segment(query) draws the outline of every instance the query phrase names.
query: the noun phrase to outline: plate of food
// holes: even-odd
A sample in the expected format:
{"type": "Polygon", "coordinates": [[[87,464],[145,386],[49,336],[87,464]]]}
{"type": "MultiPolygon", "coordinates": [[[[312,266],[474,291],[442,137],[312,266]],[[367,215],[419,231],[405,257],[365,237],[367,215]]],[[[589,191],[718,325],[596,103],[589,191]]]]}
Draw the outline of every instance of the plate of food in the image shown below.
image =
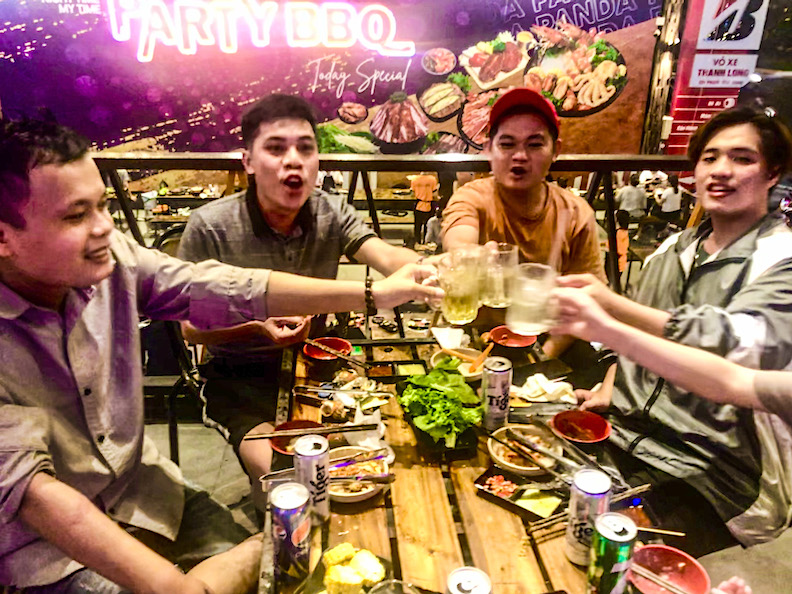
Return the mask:
{"type": "Polygon", "coordinates": [[[428,73],[434,75],[445,75],[452,71],[456,65],[457,61],[455,54],[450,50],[446,48],[434,48],[427,51],[422,58],[422,67],[428,73]]]}
{"type": "Polygon", "coordinates": [[[338,117],[344,122],[351,125],[355,125],[365,120],[368,115],[368,109],[362,104],[354,102],[343,102],[337,110],[338,117]]]}
{"type": "Polygon", "coordinates": [[[470,89],[470,77],[460,73],[453,73],[443,82],[435,82],[417,94],[418,102],[421,108],[428,118],[437,123],[445,121],[457,114],[465,101],[467,93],[470,89]]]}
{"type": "Polygon", "coordinates": [[[483,90],[487,90],[501,86],[513,75],[523,71],[529,59],[529,53],[532,49],[532,40],[516,39],[511,32],[501,32],[493,40],[481,41],[463,51],[459,58],[459,64],[466,69],[478,87],[483,90]]]}
{"type": "Polygon", "coordinates": [[[568,496],[568,491],[558,479],[540,482],[510,472],[493,465],[477,478],[474,484],[478,495],[495,503],[529,521],[534,521],[548,517],[557,510],[559,506],[568,496]]]}
{"type": "Polygon", "coordinates": [[[596,113],[612,104],[621,93],[627,83],[627,66],[621,52],[611,44],[603,39],[603,33],[592,28],[588,31],[560,20],[554,28],[538,26],[531,27],[538,40],[538,48],[525,67],[524,86],[538,90],[554,104],[559,115],[565,117],[580,117],[596,113]]]}
{"type": "Polygon", "coordinates": [[[461,137],[475,149],[481,150],[487,141],[489,132],[489,118],[492,106],[501,94],[501,90],[492,90],[469,96],[458,117],[458,127],[461,137]]]}
{"type": "Polygon", "coordinates": [[[321,561],[298,591],[301,594],[318,594],[326,591],[327,594],[344,594],[350,592],[357,592],[368,591],[371,587],[384,580],[392,574],[392,568],[391,563],[366,549],[359,549],[348,543],[342,543],[324,552],[321,561]]]}
{"type": "Polygon", "coordinates": [[[470,145],[459,136],[449,132],[440,131],[429,133],[421,150],[421,154],[427,155],[455,153],[464,153],[469,152],[470,145]]]}
{"type": "MultiPolygon", "coordinates": [[[[350,481],[349,483],[341,482],[331,482],[328,489],[331,501],[342,503],[353,503],[368,499],[380,492],[382,485],[363,481],[350,481]]],[[[383,459],[362,461],[335,469],[331,468],[329,473],[331,477],[355,476],[369,474],[382,474],[388,472],[388,463],[383,459]]],[[[330,463],[352,456],[370,451],[365,448],[356,446],[344,446],[329,450],[330,463]]]]}
{"type": "Polygon", "coordinates": [[[467,359],[468,358],[475,360],[482,354],[482,351],[470,348],[461,347],[453,350],[466,358],[465,360],[461,360],[446,353],[441,350],[434,353],[430,359],[430,364],[432,368],[438,367],[441,362],[446,362],[453,361],[457,371],[469,382],[480,380],[483,373],[483,362],[474,373],[471,370],[472,362],[467,359]]]}
{"type": "Polygon", "coordinates": [[[428,120],[422,111],[405,92],[399,91],[392,94],[387,102],[381,106],[371,120],[370,128],[375,140],[383,153],[398,154],[405,154],[415,152],[422,146],[427,133],[428,120]]]}
{"type": "Polygon", "coordinates": [[[507,430],[511,429],[532,442],[560,456],[563,454],[563,448],[557,437],[550,431],[543,427],[531,424],[524,425],[508,425],[493,432],[492,436],[513,446],[520,450],[525,451],[525,455],[518,454],[492,438],[488,439],[487,446],[490,456],[497,465],[518,475],[527,476],[546,474],[546,470],[540,466],[553,468],[557,462],[553,459],[534,452],[507,437],[507,430]]]}

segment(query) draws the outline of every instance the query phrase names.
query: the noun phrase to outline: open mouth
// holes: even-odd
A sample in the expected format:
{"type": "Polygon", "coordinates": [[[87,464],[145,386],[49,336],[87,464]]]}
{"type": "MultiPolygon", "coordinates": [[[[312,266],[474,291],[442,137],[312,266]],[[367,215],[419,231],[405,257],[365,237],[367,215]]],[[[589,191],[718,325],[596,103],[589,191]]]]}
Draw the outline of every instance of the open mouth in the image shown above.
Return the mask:
{"type": "Polygon", "coordinates": [[[302,188],[304,184],[303,180],[300,176],[296,175],[288,175],[282,182],[285,186],[291,190],[298,190],[302,188]]]}
{"type": "Polygon", "coordinates": [[[106,261],[110,256],[109,246],[105,246],[105,247],[97,249],[87,253],[85,257],[90,260],[97,261],[106,261]]]}
{"type": "Polygon", "coordinates": [[[712,196],[719,197],[725,196],[729,194],[735,190],[728,186],[720,184],[709,184],[706,189],[708,193],[712,196]]]}
{"type": "Polygon", "coordinates": [[[523,167],[515,166],[510,169],[510,173],[515,176],[520,177],[526,174],[527,174],[527,169],[523,167]]]}

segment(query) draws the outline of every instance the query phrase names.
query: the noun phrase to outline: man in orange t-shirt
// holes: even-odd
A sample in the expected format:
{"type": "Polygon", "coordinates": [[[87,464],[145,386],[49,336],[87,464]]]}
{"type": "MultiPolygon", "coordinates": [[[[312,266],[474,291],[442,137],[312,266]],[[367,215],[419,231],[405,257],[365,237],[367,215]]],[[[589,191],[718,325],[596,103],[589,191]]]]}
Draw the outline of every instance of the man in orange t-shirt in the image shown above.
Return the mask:
{"type": "Polygon", "coordinates": [[[414,212],[414,239],[416,243],[423,243],[424,235],[427,222],[433,213],[433,203],[436,199],[434,192],[438,187],[438,181],[436,177],[423,171],[420,175],[414,177],[411,182],[411,189],[417,199],[414,212]]]}
{"type": "MultiPolygon", "coordinates": [[[[559,120],[553,105],[538,92],[525,88],[517,88],[503,94],[493,105],[490,115],[490,138],[485,149],[494,176],[467,183],[454,194],[444,212],[442,238],[444,248],[449,251],[459,246],[472,243],[483,244],[488,241],[507,242],[518,246],[521,261],[547,263],[558,224],[562,221],[560,256],[556,265],[560,275],[589,272],[602,280],[606,280],[598,239],[598,230],[593,211],[586,201],[566,190],[545,181],[550,166],[560,152],[559,120]]],[[[572,341],[571,337],[552,336],[545,345],[545,352],[550,356],[556,356],[565,350],[572,341]]]]}

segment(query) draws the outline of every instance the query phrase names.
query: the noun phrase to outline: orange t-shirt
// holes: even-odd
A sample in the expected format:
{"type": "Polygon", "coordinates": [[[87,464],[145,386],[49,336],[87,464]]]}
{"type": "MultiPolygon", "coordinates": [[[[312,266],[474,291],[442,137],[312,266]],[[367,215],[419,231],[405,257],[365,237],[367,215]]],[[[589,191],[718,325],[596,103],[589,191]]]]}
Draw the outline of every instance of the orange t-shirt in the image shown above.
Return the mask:
{"type": "Polygon", "coordinates": [[[620,228],[616,233],[617,250],[619,258],[618,259],[618,266],[619,272],[623,272],[626,268],[628,259],[628,252],[630,240],[628,230],[620,228]]]}
{"type": "Polygon", "coordinates": [[[534,219],[526,218],[517,208],[500,200],[493,176],[469,182],[455,192],[444,211],[442,232],[443,238],[450,228],[459,225],[467,225],[478,229],[480,245],[492,240],[518,245],[521,261],[547,263],[559,213],[565,211],[569,213],[567,231],[562,237],[559,274],[591,273],[607,283],[598,238],[598,230],[593,211],[585,200],[553,184],[543,183],[547,190],[547,206],[542,215],[534,219]]]}
{"type": "Polygon", "coordinates": [[[423,212],[430,212],[432,209],[432,202],[434,198],[433,193],[438,186],[438,182],[436,177],[429,175],[418,175],[411,182],[411,189],[414,193],[418,201],[415,206],[415,210],[423,212]]]}

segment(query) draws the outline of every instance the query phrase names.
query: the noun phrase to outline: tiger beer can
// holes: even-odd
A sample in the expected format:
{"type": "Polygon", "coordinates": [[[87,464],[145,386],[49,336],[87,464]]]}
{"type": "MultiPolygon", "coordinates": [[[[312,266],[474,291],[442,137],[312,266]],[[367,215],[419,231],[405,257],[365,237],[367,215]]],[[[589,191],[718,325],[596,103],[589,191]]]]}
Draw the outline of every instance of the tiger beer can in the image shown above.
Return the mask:
{"type": "Polygon", "coordinates": [[[329,443],[325,437],[318,435],[309,435],[298,438],[294,446],[294,462],[297,481],[309,489],[312,516],[314,525],[319,525],[327,521],[330,515],[328,485],[329,487],[329,443]]]}
{"type": "Polygon", "coordinates": [[[272,536],[274,552],[274,574],[277,587],[291,583],[298,583],[305,579],[309,572],[311,539],[310,541],[311,525],[309,503],[310,493],[304,485],[296,482],[287,482],[274,488],[270,494],[270,504],[272,519],[272,536]]]}
{"type": "Polygon", "coordinates": [[[575,473],[571,489],[568,516],[568,522],[565,535],[565,552],[567,557],[572,563],[583,566],[587,566],[589,562],[589,552],[595,527],[596,518],[609,510],[611,491],[611,478],[606,474],[598,470],[585,468],[575,473]]]}
{"type": "Polygon", "coordinates": [[[596,519],[589,565],[587,576],[587,594],[621,594],[626,591],[627,583],[627,573],[631,563],[634,544],[637,536],[637,528],[634,522],[628,517],[622,514],[612,512],[603,514],[596,519]]]}
{"type": "Polygon", "coordinates": [[[485,360],[482,378],[482,392],[484,412],[483,419],[483,426],[485,430],[492,432],[506,424],[509,410],[510,396],[510,391],[512,380],[512,362],[504,357],[490,357],[485,360]]]}
{"type": "Polygon", "coordinates": [[[492,594],[492,585],[489,576],[483,571],[477,568],[465,566],[455,569],[449,575],[447,579],[446,594],[492,594]]]}

